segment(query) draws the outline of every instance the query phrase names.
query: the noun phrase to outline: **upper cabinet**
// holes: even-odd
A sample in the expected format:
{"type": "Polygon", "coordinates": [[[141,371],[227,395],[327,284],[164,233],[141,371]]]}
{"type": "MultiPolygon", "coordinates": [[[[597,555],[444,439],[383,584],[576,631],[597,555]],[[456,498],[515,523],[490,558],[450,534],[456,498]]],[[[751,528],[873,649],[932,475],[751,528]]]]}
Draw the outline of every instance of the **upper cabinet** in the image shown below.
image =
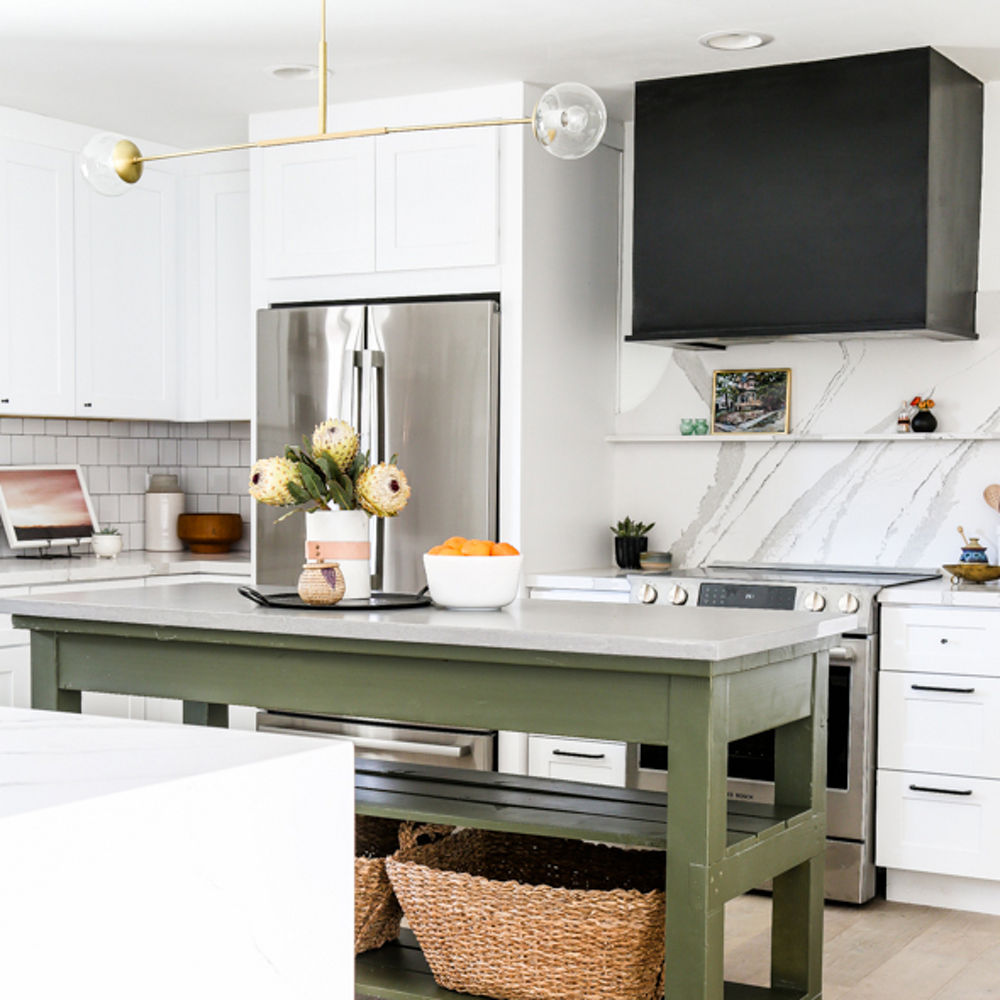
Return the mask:
{"type": "Polygon", "coordinates": [[[285,294],[282,279],[307,279],[344,275],[370,275],[382,272],[433,270],[495,265],[498,258],[498,139],[494,127],[467,130],[422,132],[319,142],[264,149],[260,157],[263,277],[272,283],[272,298],[297,297],[297,292],[285,294]]]}
{"type": "Polygon", "coordinates": [[[269,278],[361,273],[375,270],[375,139],[368,137],[271,148],[262,152],[264,224],[267,237],[264,247],[264,274],[269,278]]]}
{"type": "Polygon", "coordinates": [[[176,176],[165,171],[147,170],[138,184],[121,197],[109,198],[96,193],[81,177],[77,177],[76,216],[77,416],[146,419],[172,419],[178,415],[177,369],[178,309],[176,176]]]}
{"type": "Polygon", "coordinates": [[[0,414],[44,415],[49,414],[72,414],[75,403],[74,369],[73,156],[66,152],[0,138],[0,414]]]}

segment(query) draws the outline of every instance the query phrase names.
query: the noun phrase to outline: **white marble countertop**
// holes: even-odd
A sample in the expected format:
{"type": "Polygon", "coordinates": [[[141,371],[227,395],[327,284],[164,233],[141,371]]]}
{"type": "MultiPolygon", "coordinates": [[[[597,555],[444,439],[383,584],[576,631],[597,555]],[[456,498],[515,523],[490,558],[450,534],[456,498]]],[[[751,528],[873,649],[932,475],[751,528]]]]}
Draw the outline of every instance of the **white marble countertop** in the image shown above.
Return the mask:
{"type": "Polygon", "coordinates": [[[353,750],[348,743],[47,712],[0,708],[0,850],[4,875],[0,925],[4,995],[32,1000],[77,996],[130,1000],[134,997],[237,996],[246,1000],[297,1000],[305,996],[353,997],[353,750]]]}
{"type": "Polygon", "coordinates": [[[946,574],[940,579],[902,585],[882,590],[879,595],[879,602],[884,605],[915,605],[994,608],[1000,607],[1000,581],[978,584],[963,582],[953,586],[946,574]]]}
{"type": "Polygon", "coordinates": [[[500,611],[462,611],[428,608],[374,612],[323,610],[281,610],[257,607],[238,593],[233,585],[199,582],[164,588],[134,588],[48,595],[0,598],[0,613],[81,620],[299,635],[595,654],[719,661],[847,632],[857,623],[854,615],[782,611],[761,612],[743,609],[631,605],[596,605],[577,602],[520,600],[500,611]]]}
{"type": "Polygon", "coordinates": [[[159,552],[132,551],[122,553],[115,558],[98,558],[90,554],[68,559],[21,559],[12,557],[0,559],[0,594],[3,588],[80,581],[96,581],[196,573],[250,576],[250,558],[248,552],[234,552],[218,555],[205,555],[184,551],[163,553],[159,552]]]}
{"type": "Polygon", "coordinates": [[[597,590],[620,591],[629,592],[628,575],[641,572],[637,570],[625,570],[615,567],[599,567],[592,569],[554,571],[526,574],[525,585],[530,588],[597,590]]]}

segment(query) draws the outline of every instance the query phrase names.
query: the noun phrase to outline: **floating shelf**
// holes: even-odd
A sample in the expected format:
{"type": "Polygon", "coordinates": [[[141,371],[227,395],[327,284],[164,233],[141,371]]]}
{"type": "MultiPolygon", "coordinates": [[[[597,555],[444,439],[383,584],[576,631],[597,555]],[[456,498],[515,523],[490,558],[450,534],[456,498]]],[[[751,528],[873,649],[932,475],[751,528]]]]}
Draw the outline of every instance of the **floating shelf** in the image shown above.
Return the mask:
{"type": "Polygon", "coordinates": [[[828,443],[879,442],[890,442],[909,443],[933,441],[954,442],[959,441],[1000,441],[1000,433],[914,433],[857,434],[724,434],[710,435],[650,434],[617,434],[605,436],[606,442],[614,444],[638,444],[688,442],[737,443],[757,442],[768,443],[824,442],[828,443]]]}

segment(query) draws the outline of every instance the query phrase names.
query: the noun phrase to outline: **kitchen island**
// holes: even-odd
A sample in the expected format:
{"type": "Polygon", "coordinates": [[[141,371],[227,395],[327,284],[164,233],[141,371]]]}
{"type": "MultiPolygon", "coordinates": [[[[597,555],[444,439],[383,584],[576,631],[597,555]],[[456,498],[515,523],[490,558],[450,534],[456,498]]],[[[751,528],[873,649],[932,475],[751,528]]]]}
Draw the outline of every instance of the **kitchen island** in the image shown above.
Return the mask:
{"type": "MultiPolygon", "coordinates": [[[[558,787],[548,793],[545,782],[490,773],[474,779],[462,771],[451,784],[439,769],[358,767],[356,803],[361,812],[667,848],[665,984],[667,1000],[761,998],[817,1000],[821,987],[827,649],[854,624],[853,616],[705,608],[656,609],[637,605],[582,606],[574,603],[521,601],[500,612],[453,612],[430,608],[391,612],[285,611],[255,607],[226,585],[194,584],[161,592],[134,590],[5,600],[0,608],[32,632],[33,704],[40,708],[79,711],[81,690],[183,698],[186,721],[224,725],[227,705],[241,703],[288,711],[355,715],[639,741],[670,746],[669,824],[664,800],[644,793],[558,787]],[[768,879],[773,879],[772,987],[765,989],[723,982],[724,902],[768,879]],[[726,807],[727,742],[772,728],[776,730],[776,805],[726,807]]],[[[411,947],[388,946],[356,963],[359,990],[386,998],[458,996],[437,988],[411,947]]]]}

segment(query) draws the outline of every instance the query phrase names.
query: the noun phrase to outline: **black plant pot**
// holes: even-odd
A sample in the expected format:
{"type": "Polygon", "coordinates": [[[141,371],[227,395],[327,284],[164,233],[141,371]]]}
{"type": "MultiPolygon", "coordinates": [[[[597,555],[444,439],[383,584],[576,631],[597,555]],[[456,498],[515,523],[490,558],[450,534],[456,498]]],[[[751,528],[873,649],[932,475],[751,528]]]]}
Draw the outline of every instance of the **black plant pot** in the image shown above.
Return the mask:
{"type": "Polygon", "coordinates": [[[927,409],[918,410],[911,418],[911,431],[921,433],[929,433],[934,431],[937,426],[937,421],[933,414],[927,409]]]}
{"type": "Polygon", "coordinates": [[[640,569],[640,553],[646,551],[648,544],[648,538],[644,536],[635,536],[631,537],[618,536],[614,537],[615,548],[615,557],[617,565],[624,569],[640,569]]]}

